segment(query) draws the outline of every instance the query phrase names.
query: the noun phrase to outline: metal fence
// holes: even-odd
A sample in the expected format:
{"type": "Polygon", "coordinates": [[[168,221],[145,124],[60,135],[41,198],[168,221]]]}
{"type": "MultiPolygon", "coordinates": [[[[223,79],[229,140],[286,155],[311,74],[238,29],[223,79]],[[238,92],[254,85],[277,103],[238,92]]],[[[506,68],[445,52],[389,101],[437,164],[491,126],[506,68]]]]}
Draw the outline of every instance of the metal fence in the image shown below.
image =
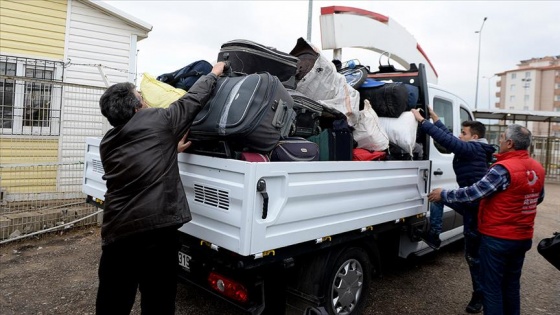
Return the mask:
{"type": "MultiPolygon", "coordinates": [[[[556,137],[543,137],[535,136],[533,139],[530,149],[530,153],[533,158],[541,163],[545,169],[546,178],[545,181],[548,182],[560,183],[560,138],[556,137]]],[[[499,137],[501,133],[505,132],[507,125],[488,125],[487,130],[486,137],[489,143],[499,145],[499,137]]]]}
{"type": "Polygon", "coordinates": [[[84,149],[86,137],[103,135],[103,120],[100,114],[98,102],[105,88],[65,83],[55,80],[25,76],[0,71],[0,144],[0,240],[16,237],[48,229],[95,224],[97,219],[93,214],[98,211],[95,207],[85,204],[85,196],[82,191],[84,149]]]}
{"type": "Polygon", "coordinates": [[[554,137],[533,137],[533,143],[531,149],[531,156],[542,164],[545,169],[546,173],[546,177],[545,182],[551,182],[560,183],[560,138],[554,137]]]}

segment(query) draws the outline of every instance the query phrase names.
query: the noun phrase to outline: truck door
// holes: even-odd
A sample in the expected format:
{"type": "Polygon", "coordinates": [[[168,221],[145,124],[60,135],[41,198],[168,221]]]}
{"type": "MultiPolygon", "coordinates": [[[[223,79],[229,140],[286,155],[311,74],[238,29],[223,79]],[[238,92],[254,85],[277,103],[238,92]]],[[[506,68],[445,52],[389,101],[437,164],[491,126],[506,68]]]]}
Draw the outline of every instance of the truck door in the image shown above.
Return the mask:
{"type": "MultiPolygon", "coordinates": [[[[455,174],[453,169],[452,162],[454,155],[436,142],[430,136],[430,159],[432,163],[431,189],[440,187],[442,188],[453,189],[458,187],[455,174]]],[[[444,125],[452,132],[455,137],[458,137],[460,130],[460,120],[462,115],[459,110],[459,103],[456,97],[452,94],[442,90],[430,86],[430,102],[432,107],[444,125]]],[[[450,231],[462,225],[462,217],[450,208],[445,207],[443,221],[443,227],[442,232],[450,231]]],[[[462,231],[456,231],[449,236],[449,238],[462,231]]],[[[443,233],[441,239],[447,238],[443,233]]]]}

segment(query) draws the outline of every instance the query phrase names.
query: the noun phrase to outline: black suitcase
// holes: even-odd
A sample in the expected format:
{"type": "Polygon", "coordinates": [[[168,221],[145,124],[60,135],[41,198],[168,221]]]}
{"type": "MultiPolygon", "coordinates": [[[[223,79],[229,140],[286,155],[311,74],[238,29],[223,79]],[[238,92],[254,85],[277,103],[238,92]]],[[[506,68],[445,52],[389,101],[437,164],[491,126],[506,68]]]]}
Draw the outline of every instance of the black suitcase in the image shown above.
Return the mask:
{"type": "Polygon", "coordinates": [[[538,244],[537,247],[538,252],[549,262],[560,271],[560,233],[556,232],[552,237],[542,239],[538,244]]]}
{"type": "Polygon", "coordinates": [[[354,142],[351,129],[346,127],[348,126],[346,120],[335,120],[331,128],[324,129],[320,134],[307,138],[307,140],[315,143],[319,146],[320,154],[319,160],[324,161],[351,161],[353,156],[354,142]]]}
{"type": "Polygon", "coordinates": [[[298,58],[291,55],[249,40],[237,39],[222,44],[217,60],[220,61],[228,61],[232,71],[245,73],[249,74],[261,72],[268,72],[273,75],[278,77],[279,79],[286,88],[296,89],[296,81],[295,77],[297,69],[298,58]]]}
{"type": "Polygon", "coordinates": [[[404,111],[408,110],[408,102],[409,94],[408,90],[403,83],[397,82],[392,83],[386,83],[380,86],[369,88],[360,87],[358,91],[360,95],[360,110],[364,109],[364,103],[365,99],[368,99],[373,109],[379,117],[387,117],[398,118],[404,111]]]}
{"type": "Polygon", "coordinates": [[[295,123],[295,129],[291,136],[306,138],[321,133],[320,121],[323,111],[323,106],[319,103],[313,100],[301,93],[294,90],[288,89],[290,95],[294,101],[294,110],[296,114],[295,123]]]}
{"type": "Polygon", "coordinates": [[[236,74],[219,77],[214,90],[207,104],[196,116],[190,129],[189,137],[195,140],[223,140],[235,146],[240,146],[259,153],[269,153],[275,146],[281,137],[287,137],[293,127],[293,120],[295,116],[293,109],[293,101],[287,90],[283,87],[277,77],[265,72],[257,74],[236,74]]]}
{"type": "Polygon", "coordinates": [[[309,141],[304,138],[300,137],[289,137],[279,141],[275,148],[272,151],[270,155],[270,161],[294,161],[298,162],[303,161],[319,161],[319,148],[317,144],[313,142],[309,141]]]}

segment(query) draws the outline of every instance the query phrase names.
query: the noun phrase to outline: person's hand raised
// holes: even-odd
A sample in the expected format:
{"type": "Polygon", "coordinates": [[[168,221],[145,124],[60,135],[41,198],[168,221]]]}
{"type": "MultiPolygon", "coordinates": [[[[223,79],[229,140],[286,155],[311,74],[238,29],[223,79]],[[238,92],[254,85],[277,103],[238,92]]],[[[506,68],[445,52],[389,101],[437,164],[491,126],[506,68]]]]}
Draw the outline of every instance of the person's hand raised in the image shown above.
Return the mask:
{"type": "Polygon", "coordinates": [[[216,75],[216,76],[220,76],[223,73],[226,66],[226,63],[224,62],[217,62],[213,67],[212,71],[210,71],[216,75]]]}
{"type": "Polygon", "coordinates": [[[432,119],[434,123],[438,120],[439,120],[439,116],[435,113],[431,107],[429,107],[429,114],[432,119]]]}
{"type": "Polygon", "coordinates": [[[420,122],[424,120],[424,117],[420,114],[419,110],[415,109],[411,109],[410,111],[412,112],[415,118],[418,122],[420,122]]]}

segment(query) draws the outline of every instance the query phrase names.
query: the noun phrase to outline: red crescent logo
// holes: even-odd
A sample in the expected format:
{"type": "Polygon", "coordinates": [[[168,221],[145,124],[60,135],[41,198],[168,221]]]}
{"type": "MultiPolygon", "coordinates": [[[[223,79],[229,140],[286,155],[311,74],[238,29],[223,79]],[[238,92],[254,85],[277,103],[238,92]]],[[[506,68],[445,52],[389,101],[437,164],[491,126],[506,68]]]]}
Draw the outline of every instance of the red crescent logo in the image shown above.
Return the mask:
{"type": "Polygon", "coordinates": [[[538,177],[535,171],[533,170],[529,170],[531,171],[527,171],[528,184],[531,186],[535,184],[537,182],[538,178],[538,177]]]}

